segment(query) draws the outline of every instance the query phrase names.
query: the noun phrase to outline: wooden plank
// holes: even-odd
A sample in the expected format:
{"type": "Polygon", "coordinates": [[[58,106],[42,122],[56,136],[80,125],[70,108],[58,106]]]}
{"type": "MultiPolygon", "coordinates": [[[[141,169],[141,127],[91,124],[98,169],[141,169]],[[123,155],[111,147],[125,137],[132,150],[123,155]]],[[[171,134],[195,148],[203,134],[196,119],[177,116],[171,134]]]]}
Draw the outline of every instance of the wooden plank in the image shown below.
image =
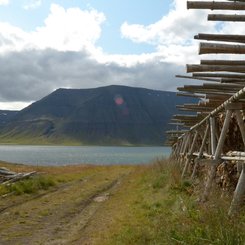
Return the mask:
{"type": "Polygon", "coordinates": [[[202,9],[219,10],[245,10],[245,3],[241,2],[224,2],[206,1],[187,1],[187,9],[202,9]]]}

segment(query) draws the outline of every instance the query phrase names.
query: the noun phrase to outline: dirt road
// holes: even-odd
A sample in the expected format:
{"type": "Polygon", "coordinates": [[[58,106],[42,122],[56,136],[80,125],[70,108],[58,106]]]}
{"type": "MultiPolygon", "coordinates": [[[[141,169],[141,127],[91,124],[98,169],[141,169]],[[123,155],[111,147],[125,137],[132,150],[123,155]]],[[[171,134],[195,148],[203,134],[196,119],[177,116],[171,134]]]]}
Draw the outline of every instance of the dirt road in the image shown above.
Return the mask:
{"type": "MultiPolygon", "coordinates": [[[[83,244],[91,244],[91,240],[87,235],[86,230],[91,230],[90,223],[91,220],[96,220],[96,216],[100,211],[115,194],[125,180],[129,179],[130,174],[136,169],[133,167],[118,167],[121,169],[113,168],[102,168],[97,171],[90,170],[87,174],[83,172],[83,176],[67,182],[59,184],[50,190],[35,195],[17,196],[11,196],[0,199],[0,245],[27,244],[83,244]]],[[[106,225],[101,222],[101,226],[106,225]]]]}

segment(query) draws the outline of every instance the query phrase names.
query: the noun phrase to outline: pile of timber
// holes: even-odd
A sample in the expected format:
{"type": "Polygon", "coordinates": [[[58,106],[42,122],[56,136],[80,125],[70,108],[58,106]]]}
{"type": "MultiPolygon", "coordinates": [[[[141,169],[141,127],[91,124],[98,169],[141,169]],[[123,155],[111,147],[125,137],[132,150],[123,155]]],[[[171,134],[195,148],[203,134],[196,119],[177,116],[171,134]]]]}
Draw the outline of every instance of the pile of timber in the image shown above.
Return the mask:
{"type": "Polygon", "coordinates": [[[13,183],[21,180],[26,179],[36,174],[36,171],[25,173],[18,173],[11,171],[8,169],[4,167],[0,167],[0,184],[6,185],[7,184],[13,183]]]}
{"type": "MultiPolygon", "coordinates": [[[[215,182],[224,190],[234,191],[233,199],[229,211],[230,215],[237,211],[240,206],[244,203],[245,191],[245,77],[245,59],[228,59],[202,59],[199,64],[186,64],[186,72],[192,75],[177,75],[178,78],[198,81],[198,85],[184,85],[178,88],[177,96],[193,97],[199,99],[198,103],[179,105],[177,107],[182,113],[173,116],[171,124],[176,124],[178,130],[167,131],[168,138],[167,145],[172,145],[172,152],[171,157],[179,162],[182,169],[182,178],[189,176],[192,180],[201,174],[205,176],[204,189],[201,200],[206,202],[211,191],[213,182],[215,182]]],[[[245,35],[235,34],[221,34],[199,33],[193,37],[198,40],[202,40],[199,45],[199,55],[206,54],[222,54],[223,57],[229,54],[245,54],[245,35]]],[[[245,22],[245,15],[241,15],[241,11],[245,9],[245,0],[239,0],[213,1],[187,1],[187,9],[232,10],[239,11],[233,14],[208,14],[208,21],[222,21],[245,22]]]]}

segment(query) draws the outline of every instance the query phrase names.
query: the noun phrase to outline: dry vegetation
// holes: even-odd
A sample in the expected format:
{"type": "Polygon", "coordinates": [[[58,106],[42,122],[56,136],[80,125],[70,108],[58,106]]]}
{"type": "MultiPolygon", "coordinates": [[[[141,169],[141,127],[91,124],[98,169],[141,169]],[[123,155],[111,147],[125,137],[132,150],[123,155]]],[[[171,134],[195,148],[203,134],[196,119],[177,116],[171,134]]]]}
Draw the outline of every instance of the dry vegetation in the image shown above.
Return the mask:
{"type": "Polygon", "coordinates": [[[200,204],[197,200],[201,190],[200,183],[194,185],[187,181],[181,183],[179,169],[173,164],[159,160],[153,164],[145,166],[94,166],[82,165],[62,167],[35,167],[20,165],[0,164],[15,171],[25,172],[36,170],[41,173],[41,177],[23,181],[27,185],[39,186],[28,192],[18,192],[14,188],[7,190],[10,194],[1,197],[0,206],[0,244],[97,244],[101,245],[106,244],[138,245],[150,244],[245,244],[245,214],[243,209],[237,217],[230,218],[226,215],[230,199],[229,195],[218,198],[222,193],[217,189],[207,204],[200,204]],[[41,182],[50,183],[43,186],[36,183],[41,182]]]}

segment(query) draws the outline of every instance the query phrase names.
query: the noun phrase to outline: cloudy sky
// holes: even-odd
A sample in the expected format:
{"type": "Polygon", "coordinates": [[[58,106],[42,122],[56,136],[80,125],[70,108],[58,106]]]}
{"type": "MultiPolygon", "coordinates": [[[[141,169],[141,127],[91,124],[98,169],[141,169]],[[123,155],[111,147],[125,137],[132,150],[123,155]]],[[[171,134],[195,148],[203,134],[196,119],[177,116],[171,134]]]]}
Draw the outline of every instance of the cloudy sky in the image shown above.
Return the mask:
{"type": "Polygon", "coordinates": [[[183,85],[186,81],[175,79],[175,74],[185,74],[185,64],[198,62],[198,42],[193,40],[193,36],[198,33],[229,33],[235,29],[238,33],[245,30],[236,24],[236,29],[230,24],[206,22],[208,11],[194,10],[186,10],[186,0],[69,0],[0,0],[0,109],[20,109],[34,101],[38,100],[58,88],[89,88],[116,84],[149,88],[162,90],[175,91],[177,86],[183,85]]]}

